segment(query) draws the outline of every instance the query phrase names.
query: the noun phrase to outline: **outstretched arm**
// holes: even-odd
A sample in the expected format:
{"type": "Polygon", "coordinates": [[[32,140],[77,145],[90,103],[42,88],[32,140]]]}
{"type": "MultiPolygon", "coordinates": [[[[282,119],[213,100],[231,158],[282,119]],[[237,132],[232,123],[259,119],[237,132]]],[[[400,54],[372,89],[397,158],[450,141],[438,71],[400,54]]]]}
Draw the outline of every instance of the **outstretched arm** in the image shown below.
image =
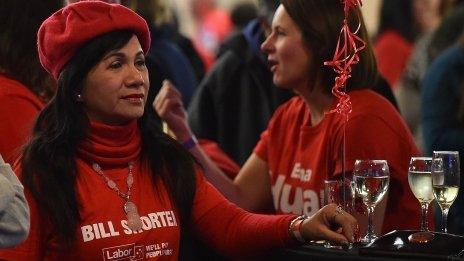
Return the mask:
{"type": "Polygon", "coordinates": [[[333,204],[324,207],[311,217],[303,219],[295,219],[296,215],[266,215],[249,213],[241,209],[224,199],[215,188],[205,181],[201,173],[197,173],[197,192],[195,196],[192,212],[192,222],[194,230],[201,239],[222,254],[241,257],[261,253],[272,248],[278,248],[298,244],[297,235],[306,242],[323,239],[343,244],[354,241],[353,235],[357,227],[356,220],[349,214],[343,211],[337,210],[337,206],[333,204]]]}
{"type": "MultiPolygon", "coordinates": [[[[189,150],[202,166],[206,177],[228,199],[244,209],[251,211],[258,211],[268,209],[272,206],[272,200],[271,187],[267,163],[254,154],[252,154],[234,180],[229,179],[206,154],[200,146],[194,146],[189,150]]],[[[154,108],[162,119],[167,123],[169,127],[175,134],[179,142],[184,143],[190,140],[193,136],[187,121],[187,115],[182,103],[181,95],[169,81],[165,81],[153,104],[154,108]]]]}

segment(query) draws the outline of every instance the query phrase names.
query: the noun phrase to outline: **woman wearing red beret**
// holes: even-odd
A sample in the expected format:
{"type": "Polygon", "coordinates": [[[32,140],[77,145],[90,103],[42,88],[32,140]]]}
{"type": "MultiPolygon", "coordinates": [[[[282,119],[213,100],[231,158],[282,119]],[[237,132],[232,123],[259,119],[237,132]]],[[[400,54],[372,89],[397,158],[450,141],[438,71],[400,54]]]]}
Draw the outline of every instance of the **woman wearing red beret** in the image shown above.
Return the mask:
{"type": "Polygon", "coordinates": [[[148,27],[143,19],[123,6],[94,1],[84,1],[67,6],[54,14],[43,23],[38,34],[38,48],[41,64],[59,81],[56,95],[40,114],[34,129],[33,138],[24,150],[21,161],[15,170],[24,184],[31,213],[31,228],[29,238],[16,248],[0,251],[0,259],[13,260],[56,260],[175,259],[180,258],[181,235],[191,232],[222,254],[233,256],[252,255],[273,247],[280,247],[311,239],[327,239],[343,243],[353,240],[353,228],[357,225],[353,217],[330,204],[310,218],[291,215],[270,216],[250,214],[229,202],[205,180],[187,150],[162,132],[151,116],[144,109],[149,83],[144,57],[150,45],[148,27]],[[341,229],[331,231],[328,227],[341,229]]]}

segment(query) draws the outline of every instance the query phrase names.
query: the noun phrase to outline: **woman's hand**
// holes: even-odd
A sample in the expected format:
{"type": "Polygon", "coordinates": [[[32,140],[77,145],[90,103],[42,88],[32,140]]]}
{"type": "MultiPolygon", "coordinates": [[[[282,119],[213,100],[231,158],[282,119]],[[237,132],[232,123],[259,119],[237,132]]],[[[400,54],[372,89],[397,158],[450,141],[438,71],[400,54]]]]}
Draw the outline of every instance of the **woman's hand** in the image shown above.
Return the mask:
{"type": "Polygon", "coordinates": [[[179,141],[182,142],[190,138],[192,134],[189,126],[187,120],[187,114],[182,102],[181,94],[174,86],[169,80],[165,80],[159,92],[155,98],[153,103],[153,107],[156,111],[162,120],[166,122],[171,130],[176,136],[179,141]]]}
{"type": "Polygon", "coordinates": [[[353,216],[337,207],[337,204],[328,204],[311,217],[305,220],[302,224],[300,231],[303,237],[307,240],[327,240],[341,244],[346,244],[349,242],[354,242],[355,234],[358,234],[358,225],[356,220],[353,216]]]}

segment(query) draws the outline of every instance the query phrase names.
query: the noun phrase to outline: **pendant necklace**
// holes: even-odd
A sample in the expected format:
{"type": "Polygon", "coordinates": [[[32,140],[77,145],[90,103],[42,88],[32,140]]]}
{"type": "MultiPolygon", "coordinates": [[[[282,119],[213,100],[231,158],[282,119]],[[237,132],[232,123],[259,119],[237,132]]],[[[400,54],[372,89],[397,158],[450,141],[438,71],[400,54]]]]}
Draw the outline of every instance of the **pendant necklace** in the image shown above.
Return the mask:
{"type": "Polygon", "coordinates": [[[126,179],[127,188],[128,188],[126,193],[121,192],[116,183],[105,175],[99,164],[95,163],[94,162],[92,166],[95,172],[99,174],[105,181],[108,187],[113,190],[117,192],[118,196],[119,196],[125,200],[123,207],[127,217],[127,225],[132,231],[136,231],[142,229],[142,223],[138,212],[137,207],[130,199],[131,195],[131,190],[133,183],[133,177],[132,172],[133,166],[133,162],[129,162],[128,166],[129,170],[128,175],[126,179]]]}

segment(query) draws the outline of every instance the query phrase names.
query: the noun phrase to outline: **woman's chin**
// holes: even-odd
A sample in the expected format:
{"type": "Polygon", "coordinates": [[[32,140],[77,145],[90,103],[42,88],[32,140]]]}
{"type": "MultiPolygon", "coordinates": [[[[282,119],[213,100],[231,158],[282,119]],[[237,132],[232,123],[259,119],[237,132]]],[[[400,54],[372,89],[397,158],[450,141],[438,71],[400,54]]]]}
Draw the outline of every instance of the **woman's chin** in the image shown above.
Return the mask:
{"type": "Polygon", "coordinates": [[[274,79],[273,81],[274,85],[275,85],[280,89],[291,89],[293,88],[289,85],[291,84],[285,84],[284,82],[280,81],[274,79]]]}

